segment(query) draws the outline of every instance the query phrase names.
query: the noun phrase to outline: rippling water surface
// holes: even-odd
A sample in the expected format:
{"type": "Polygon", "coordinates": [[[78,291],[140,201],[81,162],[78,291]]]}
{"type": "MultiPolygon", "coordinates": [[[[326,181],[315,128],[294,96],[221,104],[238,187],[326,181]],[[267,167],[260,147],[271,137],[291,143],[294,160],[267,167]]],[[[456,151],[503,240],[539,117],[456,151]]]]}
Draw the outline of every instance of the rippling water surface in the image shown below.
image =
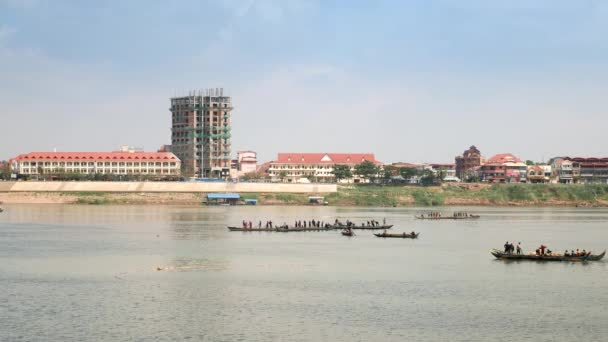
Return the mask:
{"type": "Polygon", "coordinates": [[[503,262],[494,259],[488,251],[510,241],[520,241],[527,252],[542,243],[557,251],[579,248],[601,252],[608,247],[608,209],[569,208],[443,208],[444,213],[462,209],[483,215],[478,221],[416,221],[413,216],[427,209],[303,207],[196,207],[10,205],[0,217],[0,340],[13,341],[187,340],[220,341],[485,341],[490,340],[581,341],[608,340],[608,269],[605,262],[570,263],[503,262]],[[228,232],[226,225],[238,225],[244,219],[255,221],[271,219],[276,223],[313,219],[328,221],[349,218],[358,222],[371,218],[396,225],[393,231],[421,231],[419,240],[375,238],[370,231],[360,231],[350,239],[337,232],[263,233],[228,232]]]}

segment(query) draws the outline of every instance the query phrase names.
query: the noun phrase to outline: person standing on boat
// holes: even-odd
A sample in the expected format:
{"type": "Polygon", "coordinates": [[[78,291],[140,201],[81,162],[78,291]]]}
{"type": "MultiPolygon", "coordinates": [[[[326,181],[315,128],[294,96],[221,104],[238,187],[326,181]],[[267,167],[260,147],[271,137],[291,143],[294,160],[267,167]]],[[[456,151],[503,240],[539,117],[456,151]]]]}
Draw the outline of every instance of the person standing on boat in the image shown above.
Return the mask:
{"type": "Polygon", "coordinates": [[[545,250],[547,247],[543,244],[542,243],[540,247],[539,247],[541,254],[541,255],[545,255],[545,250]]]}
{"type": "Polygon", "coordinates": [[[509,246],[509,242],[507,242],[509,241],[505,242],[504,247],[504,251],[505,253],[509,253],[510,248],[509,246]]]}
{"type": "Polygon", "coordinates": [[[522,251],[521,247],[520,243],[521,245],[521,242],[518,242],[516,252],[519,256],[520,255],[522,251]]]}

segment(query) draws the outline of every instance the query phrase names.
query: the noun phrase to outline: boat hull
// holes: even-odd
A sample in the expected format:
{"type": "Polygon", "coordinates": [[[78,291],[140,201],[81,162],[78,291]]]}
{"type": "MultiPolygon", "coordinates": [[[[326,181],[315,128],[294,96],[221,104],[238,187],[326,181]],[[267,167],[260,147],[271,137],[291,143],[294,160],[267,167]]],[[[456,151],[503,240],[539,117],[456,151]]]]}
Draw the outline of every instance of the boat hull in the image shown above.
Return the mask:
{"type": "Polygon", "coordinates": [[[470,216],[462,217],[445,216],[437,217],[430,217],[420,216],[416,216],[417,219],[428,220],[470,220],[479,219],[481,215],[468,215],[470,216]]]}
{"type": "Polygon", "coordinates": [[[377,237],[384,238],[407,238],[414,239],[418,238],[418,237],[420,233],[412,234],[404,234],[406,233],[400,234],[387,234],[382,233],[378,234],[373,234],[377,237]]]}
{"type": "Polygon", "coordinates": [[[229,230],[232,231],[254,232],[271,232],[276,231],[276,228],[254,228],[248,229],[250,228],[234,227],[228,227],[229,230]]]}
{"type": "Polygon", "coordinates": [[[602,259],[605,256],[606,252],[605,250],[604,252],[598,255],[595,255],[591,254],[587,259],[587,260],[592,261],[598,261],[602,259]]]}
{"type": "Polygon", "coordinates": [[[492,250],[491,253],[493,256],[500,260],[521,260],[544,261],[587,261],[590,255],[591,254],[587,254],[583,256],[568,256],[554,255],[518,254],[510,254],[497,250],[492,250]]]}

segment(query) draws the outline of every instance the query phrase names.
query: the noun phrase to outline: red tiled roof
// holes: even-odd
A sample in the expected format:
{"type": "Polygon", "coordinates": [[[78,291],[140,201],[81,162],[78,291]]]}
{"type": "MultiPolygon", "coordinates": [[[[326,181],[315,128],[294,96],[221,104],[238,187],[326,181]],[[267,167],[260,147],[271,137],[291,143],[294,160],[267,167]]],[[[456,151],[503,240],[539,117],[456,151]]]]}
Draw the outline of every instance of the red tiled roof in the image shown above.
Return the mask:
{"type": "Polygon", "coordinates": [[[501,154],[497,154],[486,160],[486,164],[501,164],[510,162],[513,163],[521,163],[522,161],[518,158],[512,154],[508,153],[505,153],[501,154]]]}
{"type": "Polygon", "coordinates": [[[586,163],[608,163],[608,158],[606,157],[601,158],[589,157],[561,157],[561,159],[566,160],[579,162],[586,163]]]}
{"type": "Polygon", "coordinates": [[[358,164],[364,161],[370,161],[376,164],[382,164],[381,162],[377,161],[372,153],[279,153],[277,160],[273,163],[282,164],[358,164]]]}
{"type": "Polygon", "coordinates": [[[166,161],[177,161],[179,160],[173,153],[167,152],[98,152],[33,152],[20,155],[13,159],[17,161],[38,160],[143,160],[166,161]]]}
{"type": "Polygon", "coordinates": [[[394,163],[391,165],[400,168],[421,168],[425,165],[421,164],[417,164],[404,162],[396,162],[398,163],[394,163]]]}
{"type": "Polygon", "coordinates": [[[434,167],[446,167],[451,168],[455,167],[455,164],[451,163],[431,163],[433,164],[428,164],[429,166],[434,167]]]}

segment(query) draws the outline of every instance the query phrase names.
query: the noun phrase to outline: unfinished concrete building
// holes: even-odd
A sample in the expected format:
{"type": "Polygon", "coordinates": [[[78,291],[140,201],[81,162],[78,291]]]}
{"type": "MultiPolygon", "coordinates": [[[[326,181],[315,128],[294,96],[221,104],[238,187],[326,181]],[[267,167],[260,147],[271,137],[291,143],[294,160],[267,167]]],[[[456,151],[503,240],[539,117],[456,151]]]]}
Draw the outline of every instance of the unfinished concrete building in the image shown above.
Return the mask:
{"type": "Polygon", "coordinates": [[[223,95],[223,88],[192,91],[186,96],[171,98],[172,126],[172,144],[170,149],[182,162],[182,175],[187,177],[224,178],[229,176],[231,156],[230,130],[231,132],[230,120],[232,108],[231,97],[223,95]]]}

